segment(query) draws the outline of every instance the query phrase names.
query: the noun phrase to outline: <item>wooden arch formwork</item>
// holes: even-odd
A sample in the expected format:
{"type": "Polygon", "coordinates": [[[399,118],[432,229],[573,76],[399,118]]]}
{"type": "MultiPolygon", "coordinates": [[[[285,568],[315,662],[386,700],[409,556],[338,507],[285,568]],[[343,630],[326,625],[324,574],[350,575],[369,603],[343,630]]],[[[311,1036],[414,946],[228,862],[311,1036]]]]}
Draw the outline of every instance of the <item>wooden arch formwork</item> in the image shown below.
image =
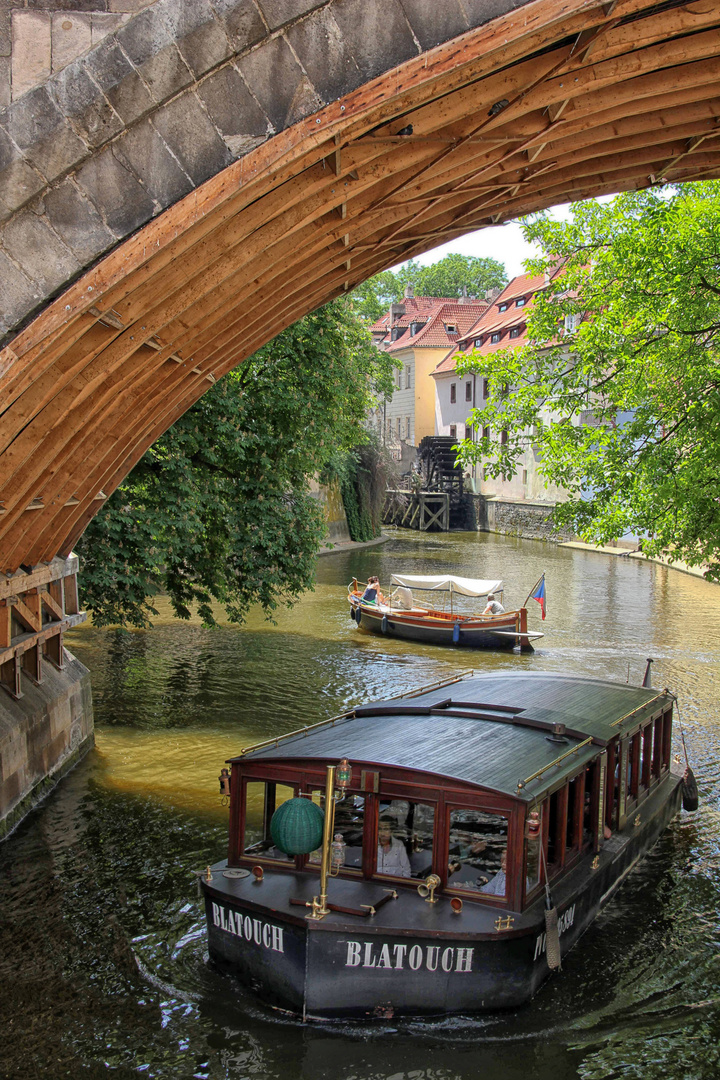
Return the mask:
{"type": "Polygon", "coordinates": [[[644,0],[536,0],[402,64],[272,138],[210,179],[121,244],[20,331],[0,354],[0,569],[9,574],[66,555],[98,509],[151,444],[217,380],[299,317],[389,266],[468,232],[555,204],[662,183],[720,175],[720,7],[711,0],[651,4],[644,0]]]}

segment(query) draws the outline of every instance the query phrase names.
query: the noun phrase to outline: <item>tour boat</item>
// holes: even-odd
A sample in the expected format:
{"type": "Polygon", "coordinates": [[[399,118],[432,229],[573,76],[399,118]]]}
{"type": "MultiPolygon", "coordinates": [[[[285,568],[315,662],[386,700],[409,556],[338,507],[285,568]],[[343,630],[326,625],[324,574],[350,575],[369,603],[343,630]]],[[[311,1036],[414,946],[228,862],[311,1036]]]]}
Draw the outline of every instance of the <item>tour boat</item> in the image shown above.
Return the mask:
{"type": "Polygon", "coordinates": [[[667,691],[556,673],[497,673],[475,676],[471,672],[401,696],[352,708],[339,716],[245,749],[221,775],[221,790],[230,797],[229,856],[202,874],[210,956],[269,1004],[308,1019],[463,1013],[517,1006],[531,998],[666,827],[679,808],[684,780],[672,763],[673,696],[667,691]]]}
{"type": "Polygon", "coordinates": [[[512,649],[518,645],[522,651],[533,651],[532,641],[545,636],[540,632],[527,630],[527,608],[491,614],[468,614],[454,609],[456,596],[476,598],[503,594],[503,580],[484,580],[446,575],[437,576],[392,574],[393,591],[386,599],[369,602],[363,599],[365,587],[354,578],[348,587],[350,615],[359,627],[390,636],[424,643],[477,648],[512,649]],[[422,603],[418,605],[414,594],[419,590],[436,598],[441,595],[449,599],[449,611],[422,603]]]}

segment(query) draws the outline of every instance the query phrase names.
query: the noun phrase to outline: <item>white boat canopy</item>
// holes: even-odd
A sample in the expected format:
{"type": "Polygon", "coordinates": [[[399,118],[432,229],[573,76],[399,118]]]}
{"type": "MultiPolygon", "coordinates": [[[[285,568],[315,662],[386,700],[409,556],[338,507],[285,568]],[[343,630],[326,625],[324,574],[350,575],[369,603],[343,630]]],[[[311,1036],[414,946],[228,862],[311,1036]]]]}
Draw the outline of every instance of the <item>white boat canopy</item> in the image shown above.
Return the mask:
{"type": "Polygon", "coordinates": [[[473,579],[448,575],[432,576],[418,575],[392,574],[392,584],[410,588],[443,591],[474,597],[484,596],[491,592],[496,593],[504,591],[502,580],[487,580],[473,579]]]}

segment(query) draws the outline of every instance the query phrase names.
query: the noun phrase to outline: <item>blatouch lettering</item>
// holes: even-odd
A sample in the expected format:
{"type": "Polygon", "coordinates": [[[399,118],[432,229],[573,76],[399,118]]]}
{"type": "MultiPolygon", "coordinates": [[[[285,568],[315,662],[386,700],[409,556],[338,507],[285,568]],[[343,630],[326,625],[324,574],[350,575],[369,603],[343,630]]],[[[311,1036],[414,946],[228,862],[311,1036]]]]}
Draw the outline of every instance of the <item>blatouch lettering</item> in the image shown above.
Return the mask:
{"type": "Polygon", "coordinates": [[[284,952],[283,928],[266,923],[258,919],[251,919],[229,909],[225,909],[222,905],[212,902],[211,906],[213,924],[228,933],[260,946],[271,951],[284,952]]]}
{"type": "Polygon", "coordinates": [[[436,972],[440,969],[445,972],[468,973],[472,971],[474,947],[445,947],[434,945],[415,945],[409,948],[406,944],[382,944],[370,941],[363,942],[348,940],[346,944],[345,968],[351,968],[404,970],[407,965],[412,971],[424,970],[436,972]]]}

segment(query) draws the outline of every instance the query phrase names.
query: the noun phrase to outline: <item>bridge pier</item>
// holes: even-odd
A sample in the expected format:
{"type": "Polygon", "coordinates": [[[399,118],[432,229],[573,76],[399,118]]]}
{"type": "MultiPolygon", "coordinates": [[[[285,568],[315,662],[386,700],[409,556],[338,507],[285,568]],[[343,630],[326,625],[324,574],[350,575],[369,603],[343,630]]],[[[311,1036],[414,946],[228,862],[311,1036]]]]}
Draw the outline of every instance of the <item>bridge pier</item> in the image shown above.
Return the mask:
{"type": "Polygon", "coordinates": [[[48,564],[0,577],[0,837],[1,841],[94,743],[90,675],[87,669],[63,647],[63,631],[87,618],[77,607],[77,556],[54,559],[48,564]]]}

